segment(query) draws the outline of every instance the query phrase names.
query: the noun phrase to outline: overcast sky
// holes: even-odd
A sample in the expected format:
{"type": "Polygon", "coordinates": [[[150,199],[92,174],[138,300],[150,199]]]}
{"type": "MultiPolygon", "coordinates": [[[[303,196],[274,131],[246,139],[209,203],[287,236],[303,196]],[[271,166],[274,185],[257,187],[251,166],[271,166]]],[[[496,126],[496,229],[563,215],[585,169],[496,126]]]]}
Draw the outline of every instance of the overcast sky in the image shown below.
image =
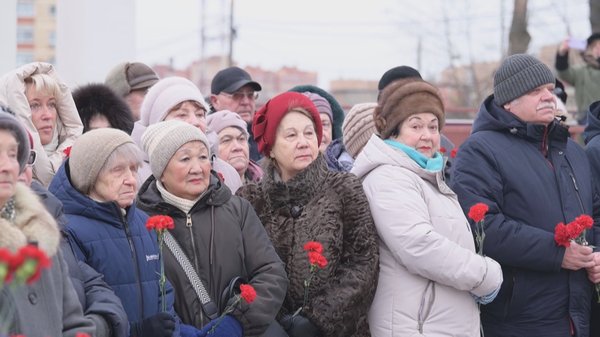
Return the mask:
{"type": "MultiPolygon", "coordinates": [[[[456,65],[477,61],[493,60],[500,57],[502,46],[506,48],[508,32],[512,15],[513,0],[418,0],[374,0],[370,1],[338,0],[312,0],[292,1],[270,0],[236,0],[234,6],[234,25],[238,32],[234,44],[234,59],[242,66],[258,66],[271,70],[284,66],[296,66],[300,69],[319,72],[320,85],[327,86],[330,79],[378,79],[387,69],[404,63],[416,67],[428,78],[432,78],[449,65],[451,57],[456,65]],[[504,40],[501,38],[504,20],[504,40]]],[[[200,56],[201,0],[137,0],[137,47],[139,60],[150,63],[167,63],[171,57],[176,66],[182,68],[200,56]]],[[[529,25],[532,38],[529,51],[535,54],[541,45],[558,42],[570,32],[574,37],[585,39],[590,33],[588,0],[529,0],[529,25]]],[[[230,0],[205,0],[205,55],[226,54],[228,49],[227,36],[230,0]]]]}

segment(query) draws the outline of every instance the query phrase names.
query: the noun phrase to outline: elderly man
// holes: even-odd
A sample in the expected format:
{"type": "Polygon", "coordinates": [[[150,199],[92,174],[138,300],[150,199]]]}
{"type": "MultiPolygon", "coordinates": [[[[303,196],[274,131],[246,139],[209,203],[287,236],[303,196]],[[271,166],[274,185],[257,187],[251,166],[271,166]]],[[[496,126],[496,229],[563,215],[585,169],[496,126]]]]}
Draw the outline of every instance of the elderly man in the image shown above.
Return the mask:
{"type": "MultiPolygon", "coordinates": [[[[557,245],[554,234],[557,224],[570,222],[582,214],[592,215],[599,210],[592,191],[591,176],[588,160],[582,148],[570,138],[568,130],[557,121],[554,115],[556,103],[553,93],[555,78],[550,69],[534,57],[517,53],[505,59],[494,76],[494,93],[484,101],[474,122],[472,134],[459,149],[456,159],[451,183],[465,212],[476,203],[486,203],[490,208],[484,220],[486,234],[483,249],[484,253],[501,264],[505,280],[497,298],[491,303],[481,308],[482,323],[486,337],[503,336],[589,336],[590,308],[592,297],[592,283],[600,280],[596,265],[600,260],[592,248],[572,242],[566,247],[557,245]]],[[[600,232],[596,222],[593,230],[587,230],[586,240],[592,245],[598,245],[600,232]]]]}
{"type": "Polygon", "coordinates": [[[249,135],[246,122],[237,113],[227,110],[223,110],[212,114],[207,117],[207,130],[212,150],[218,157],[234,167],[239,174],[243,184],[250,182],[258,182],[262,178],[263,172],[259,165],[249,158],[249,145],[248,141],[249,135]]]}
{"type": "Polygon", "coordinates": [[[118,95],[124,98],[131,110],[135,121],[140,120],[140,109],[144,98],[149,88],[158,82],[159,78],[155,71],[144,63],[138,62],[125,62],[117,65],[110,71],[105,80],[105,84],[109,87],[118,95]]]}
{"type": "Polygon", "coordinates": [[[247,130],[250,136],[248,139],[250,148],[250,158],[257,162],[261,157],[252,135],[251,126],[252,119],[256,110],[256,101],[258,97],[258,93],[262,88],[259,83],[255,82],[245,70],[237,67],[229,67],[218,72],[213,79],[211,83],[211,105],[214,111],[228,110],[238,113],[247,124],[247,130]]]}

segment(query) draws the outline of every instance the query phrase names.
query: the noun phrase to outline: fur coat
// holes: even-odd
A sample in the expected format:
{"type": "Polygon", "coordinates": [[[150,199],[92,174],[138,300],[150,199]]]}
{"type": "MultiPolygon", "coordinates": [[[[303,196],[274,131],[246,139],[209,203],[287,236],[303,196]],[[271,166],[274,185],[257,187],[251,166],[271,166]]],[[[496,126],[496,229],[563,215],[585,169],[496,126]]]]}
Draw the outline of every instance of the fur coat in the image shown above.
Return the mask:
{"type": "Polygon", "coordinates": [[[43,271],[40,279],[33,284],[6,288],[0,294],[0,307],[6,303],[13,302],[16,313],[10,328],[10,332],[23,334],[29,337],[56,336],[74,336],[81,331],[92,335],[95,330],[92,322],[84,318],[81,306],[69,277],[67,268],[59,248],[60,234],[56,222],[46,210],[37,197],[28,187],[19,183],[14,197],[16,215],[14,224],[0,217],[0,247],[15,251],[28,243],[37,243],[39,248],[45,252],[51,260],[51,267],[43,271]]]}
{"type": "Polygon", "coordinates": [[[308,257],[302,246],[309,241],[321,242],[328,263],[325,269],[317,271],[310,284],[307,304],[301,313],[320,329],[323,336],[370,336],[367,315],[376,289],[379,257],[376,232],[367,200],[360,183],[354,175],[346,173],[329,172],[323,156],[319,155],[315,161],[289,181],[283,183],[275,171],[273,164],[268,165],[261,183],[246,185],[237,194],[248,199],[254,206],[281,259],[285,263],[290,283],[280,315],[292,314],[303,305],[304,282],[310,275],[308,257]]]}

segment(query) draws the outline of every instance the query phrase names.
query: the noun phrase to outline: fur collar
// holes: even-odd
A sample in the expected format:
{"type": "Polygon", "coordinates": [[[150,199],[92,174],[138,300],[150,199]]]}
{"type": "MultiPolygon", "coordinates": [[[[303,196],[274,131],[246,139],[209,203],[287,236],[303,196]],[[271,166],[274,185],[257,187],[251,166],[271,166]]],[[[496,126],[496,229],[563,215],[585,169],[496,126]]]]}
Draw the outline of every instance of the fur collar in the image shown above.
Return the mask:
{"type": "Polygon", "coordinates": [[[261,183],[267,193],[267,197],[274,210],[285,206],[286,208],[292,205],[304,205],[308,204],[315,194],[324,187],[323,183],[328,173],[327,165],[323,156],[320,153],[317,158],[306,168],[291,179],[286,182],[281,181],[279,177],[276,178],[276,170],[273,163],[269,164],[261,183]]]}
{"type": "Polygon", "coordinates": [[[0,218],[0,247],[5,247],[14,252],[28,243],[37,242],[38,246],[50,257],[55,255],[58,249],[60,238],[60,233],[55,220],[46,210],[33,191],[21,183],[18,183],[14,197],[16,215],[14,224],[4,219],[0,218]]]}

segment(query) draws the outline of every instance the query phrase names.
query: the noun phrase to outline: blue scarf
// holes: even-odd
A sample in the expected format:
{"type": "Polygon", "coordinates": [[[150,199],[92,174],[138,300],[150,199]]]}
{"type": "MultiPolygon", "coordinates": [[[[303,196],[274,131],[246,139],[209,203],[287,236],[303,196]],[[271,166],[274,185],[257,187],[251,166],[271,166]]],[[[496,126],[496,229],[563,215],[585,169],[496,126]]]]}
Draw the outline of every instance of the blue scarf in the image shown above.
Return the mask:
{"type": "Polygon", "coordinates": [[[404,152],[420,166],[424,169],[431,172],[437,172],[442,170],[444,161],[443,160],[443,156],[437,151],[432,158],[428,158],[424,155],[417,151],[416,149],[394,140],[390,139],[387,139],[383,141],[393,148],[400,150],[404,152]]]}

